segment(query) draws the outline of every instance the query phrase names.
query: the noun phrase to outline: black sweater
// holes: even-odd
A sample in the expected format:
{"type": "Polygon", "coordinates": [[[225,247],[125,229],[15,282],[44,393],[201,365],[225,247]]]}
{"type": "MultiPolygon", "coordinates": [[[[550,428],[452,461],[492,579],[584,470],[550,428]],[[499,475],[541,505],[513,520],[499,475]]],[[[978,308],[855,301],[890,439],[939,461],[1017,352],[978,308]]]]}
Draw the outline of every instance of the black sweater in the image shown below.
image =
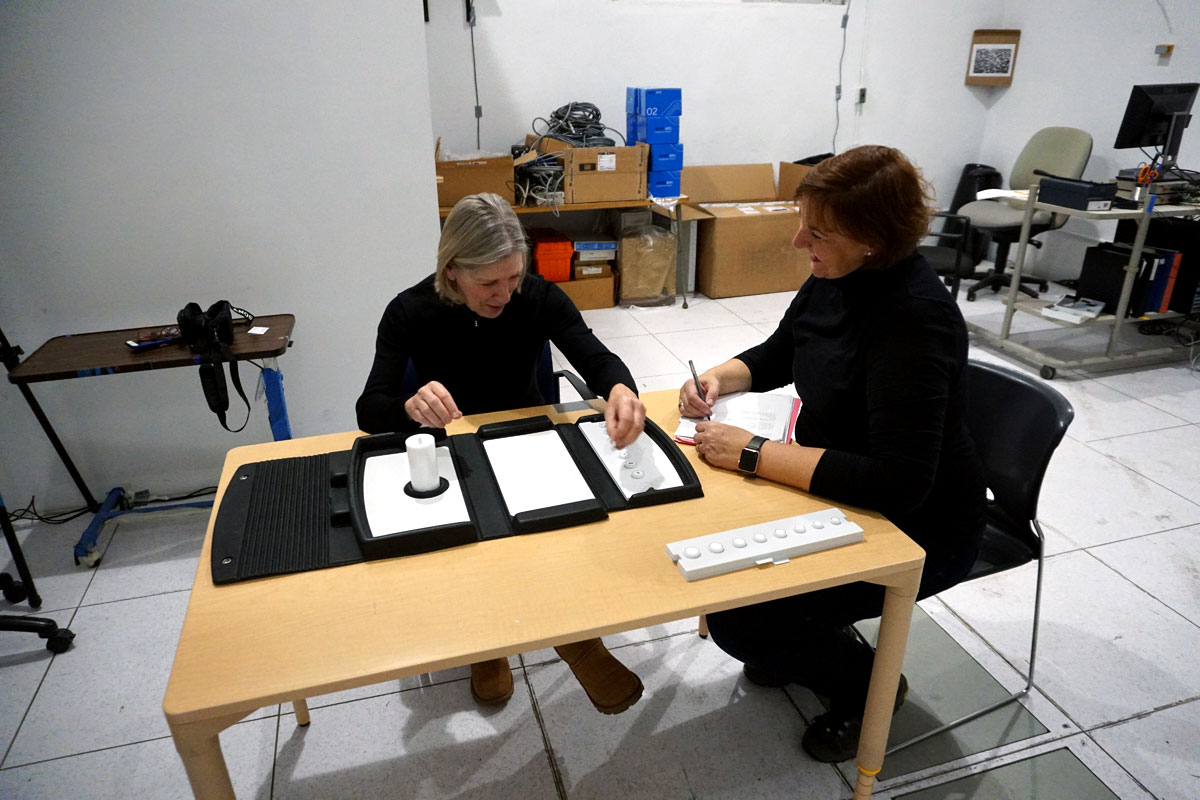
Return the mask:
{"type": "Polygon", "coordinates": [[[404,404],[419,386],[402,387],[406,367],[410,358],[422,384],[436,379],[447,388],[462,413],[470,414],[545,404],[536,382],[536,368],[547,338],[554,343],[595,393],[606,398],[614,385],[621,382],[636,392],[636,386],[627,367],[594,336],[562,289],[536,275],[528,274],[499,317],[492,319],[479,317],[466,306],[448,303],[436,295],[432,275],[396,296],[387,307],[379,325],[374,362],[356,409],[359,428],[369,433],[415,429],[418,425],[405,413],[404,404]]]}
{"type": "Polygon", "coordinates": [[[809,278],[797,294],[776,331],[764,343],[737,356],[751,369],[753,391],[766,391],[793,382],[803,403],[794,434],[798,444],[826,448],[813,474],[810,490],[827,498],[880,511],[927,550],[927,569],[946,567],[948,558],[958,573],[973,559],[982,528],[985,493],[982,468],[965,425],[967,333],[960,311],[925,259],[915,254],[885,270],[860,269],[840,279],[809,278]]]}

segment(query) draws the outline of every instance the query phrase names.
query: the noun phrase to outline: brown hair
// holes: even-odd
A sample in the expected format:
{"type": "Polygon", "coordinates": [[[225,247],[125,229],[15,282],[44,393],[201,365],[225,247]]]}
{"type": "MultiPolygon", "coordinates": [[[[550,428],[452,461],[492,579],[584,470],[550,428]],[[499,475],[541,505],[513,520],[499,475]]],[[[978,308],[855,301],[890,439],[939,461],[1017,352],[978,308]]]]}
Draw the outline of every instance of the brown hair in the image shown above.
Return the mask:
{"type": "Polygon", "coordinates": [[[868,246],[873,252],[866,265],[870,267],[887,267],[911,254],[928,231],[932,210],[932,189],[917,169],[900,151],[886,146],[863,145],[822,161],[805,175],[795,193],[795,200],[803,201],[807,211],[828,228],[868,246]]]}

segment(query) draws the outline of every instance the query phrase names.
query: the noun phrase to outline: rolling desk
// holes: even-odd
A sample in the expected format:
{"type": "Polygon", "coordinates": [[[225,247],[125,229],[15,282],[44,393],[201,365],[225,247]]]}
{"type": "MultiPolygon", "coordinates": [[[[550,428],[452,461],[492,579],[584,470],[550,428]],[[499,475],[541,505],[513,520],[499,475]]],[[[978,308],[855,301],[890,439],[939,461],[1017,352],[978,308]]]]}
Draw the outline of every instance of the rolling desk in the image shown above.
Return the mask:
{"type": "MultiPolygon", "coordinates": [[[[99,563],[99,553],[94,549],[104,521],[127,511],[118,510],[123,494],[121,487],[111,488],[102,504],[95,500],[29,387],[31,383],[198,365],[203,360],[180,341],[135,353],[124,342],[136,338],[138,331],[157,325],[126,329],[60,336],[50,339],[21,363],[21,348],[12,346],[0,331],[0,358],[8,369],[10,382],[17,385],[81,494],[87,507],[95,515],[74,549],[75,560],[94,567],[99,563]]],[[[230,351],[234,360],[275,358],[285,353],[290,345],[295,316],[284,314],[256,317],[253,325],[268,328],[262,335],[249,335],[244,324],[236,324],[230,351]]],[[[292,438],[283,391],[281,374],[275,366],[263,369],[269,417],[274,438],[278,441],[292,438]]],[[[209,500],[169,507],[212,505],[209,500]]],[[[160,507],[133,511],[156,510],[160,507]]]]}
{"type": "MultiPolygon", "coordinates": [[[[304,698],[718,611],[856,581],[872,582],[886,587],[881,627],[858,754],[859,774],[855,798],[869,797],[882,762],[915,598],[924,561],[923,550],[878,513],[846,509],[865,532],[864,542],[798,557],[788,563],[687,582],[664,551],[671,541],[827,508],[831,503],[793,488],[710,467],[687,446],[682,449],[702,480],[704,498],[618,512],[603,521],[549,532],[508,537],[423,554],[214,586],[210,563],[215,512],[211,518],[163,704],[164,711],[195,796],[203,800],[235,796],[217,734],[264,705],[293,701],[299,725],[310,721],[304,698]]],[[[218,502],[239,465],[348,449],[359,431],[235,448],[228,454],[220,480],[218,502]]],[[[486,423],[545,413],[559,423],[592,411],[560,411],[550,406],[466,417],[451,424],[449,434],[471,432],[486,423]]],[[[645,394],[648,416],[671,432],[679,423],[676,391],[645,394]]]]}
{"type": "Polygon", "coordinates": [[[1148,211],[1144,204],[1141,208],[1092,211],[1064,207],[1042,202],[1037,199],[1039,184],[1033,184],[1027,200],[1008,200],[1015,204],[1024,203],[1025,209],[1016,258],[1005,301],[1005,313],[999,335],[967,319],[968,328],[999,348],[1040,366],[1040,375],[1051,380],[1059,369],[1118,363],[1134,363],[1169,355],[1175,347],[1161,347],[1134,352],[1118,353],[1122,328],[1125,323],[1180,317],[1176,312],[1151,313],[1142,318],[1126,318],[1126,314],[1140,262],[1150,218],[1154,216],[1187,216],[1200,214],[1200,204],[1157,205],[1148,211]],[[1045,299],[1018,300],[1018,290],[1028,247],[1032,217],[1036,210],[1100,220],[1136,219],[1138,227],[1114,314],[1102,314],[1098,317],[1079,324],[1052,320],[1063,327],[1074,328],[1098,324],[1112,325],[1104,354],[1077,359],[1060,359],[1034,347],[1010,340],[1011,321],[1017,310],[1044,318],[1039,311],[1048,303],[1045,299]]]}

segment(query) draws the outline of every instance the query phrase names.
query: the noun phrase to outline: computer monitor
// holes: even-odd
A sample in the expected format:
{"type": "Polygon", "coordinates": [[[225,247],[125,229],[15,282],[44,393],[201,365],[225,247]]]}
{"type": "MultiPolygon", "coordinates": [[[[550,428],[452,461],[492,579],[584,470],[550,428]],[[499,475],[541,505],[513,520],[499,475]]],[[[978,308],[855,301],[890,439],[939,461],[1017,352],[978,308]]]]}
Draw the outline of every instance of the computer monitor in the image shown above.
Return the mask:
{"type": "Polygon", "coordinates": [[[1155,147],[1161,152],[1160,169],[1162,173],[1175,166],[1183,131],[1187,126],[1191,117],[1190,113],[1200,87],[1199,83],[1137,85],[1133,87],[1114,145],[1115,149],[1155,147]]]}

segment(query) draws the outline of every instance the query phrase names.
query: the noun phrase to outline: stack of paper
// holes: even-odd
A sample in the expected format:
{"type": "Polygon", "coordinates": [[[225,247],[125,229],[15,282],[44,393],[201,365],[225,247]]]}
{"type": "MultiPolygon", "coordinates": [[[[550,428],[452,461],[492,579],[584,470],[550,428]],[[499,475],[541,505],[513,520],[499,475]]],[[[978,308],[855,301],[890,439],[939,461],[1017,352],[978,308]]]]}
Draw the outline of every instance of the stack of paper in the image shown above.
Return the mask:
{"type": "MultiPolygon", "coordinates": [[[[770,440],[788,443],[792,440],[796,419],[802,406],[800,399],[784,395],[746,392],[722,396],[714,402],[712,421],[721,422],[748,430],[755,435],[763,436],[770,440]]],[[[674,437],[677,442],[694,444],[696,425],[704,420],[682,417],[674,437]]]]}
{"type": "Polygon", "coordinates": [[[1097,317],[1104,311],[1104,303],[1099,301],[1068,294],[1057,301],[1042,308],[1040,313],[1046,317],[1058,320],[1079,324],[1097,317]]]}

